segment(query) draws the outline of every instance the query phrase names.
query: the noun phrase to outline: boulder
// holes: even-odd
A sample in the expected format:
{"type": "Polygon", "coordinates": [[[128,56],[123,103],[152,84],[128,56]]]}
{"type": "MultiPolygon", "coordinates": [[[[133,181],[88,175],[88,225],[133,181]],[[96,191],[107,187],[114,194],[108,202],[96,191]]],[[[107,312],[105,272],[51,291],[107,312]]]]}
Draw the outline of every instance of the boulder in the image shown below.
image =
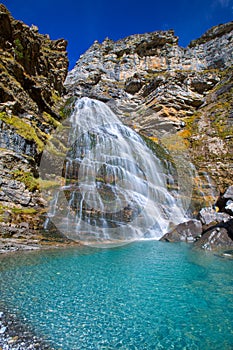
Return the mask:
{"type": "Polygon", "coordinates": [[[233,197],[233,187],[232,185],[228,187],[224,193],[224,194],[219,197],[216,204],[219,208],[222,211],[227,213],[231,215],[233,215],[232,207],[233,197]]]}
{"type": "Polygon", "coordinates": [[[233,201],[233,186],[229,186],[225,192],[222,197],[225,199],[229,199],[233,201]]]}
{"type": "Polygon", "coordinates": [[[209,230],[195,243],[195,245],[202,248],[206,250],[213,250],[221,248],[222,249],[232,246],[233,248],[233,242],[230,238],[226,229],[217,227],[209,230]]]}
{"type": "Polygon", "coordinates": [[[229,220],[230,219],[230,215],[226,213],[218,212],[214,209],[211,207],[205,207],[207,208],[202,208],[200,212],[199,213],[198,218],[201,222],[202,224],[207,226],[211,224],[217,224],[215,223],[225,222],[229,220]]]}
{"type": "Polygon", "coordinates": [[[225,211],[230,215],[233,216],[233,200],[228,200],[226,203],[225,207],[225,211]]]}
{"type": "Polygon", "coordinates": [[[188,221],[177,225],[173,230],[167,233],[160,239],[161,241],[176,242],[182,241],[191,242],[195,241],[202,233],[202,225],[200,221],[195,219],[192,219],[188,221]]]}
{"type": "Polygon", "coordinates": [[[206,231],[200,239],[196,242],[195,241],[195,246],[206,250],[219,250],[231,248],[233,247],[233,221],[232,219],[225,223],[220,224],[217,226],[213,227],[206,231]]]}

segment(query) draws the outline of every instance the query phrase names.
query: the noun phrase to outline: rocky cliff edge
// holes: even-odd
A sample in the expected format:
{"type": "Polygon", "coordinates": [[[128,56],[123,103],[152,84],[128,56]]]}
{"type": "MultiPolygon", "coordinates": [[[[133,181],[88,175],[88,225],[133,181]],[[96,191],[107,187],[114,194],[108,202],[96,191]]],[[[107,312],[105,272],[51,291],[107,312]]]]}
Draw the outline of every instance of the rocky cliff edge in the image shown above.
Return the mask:
{"type": "Polygon", "coordinates": [[[20,21],[14,19],[4,5],[0,4],[0,133],[0,236],[5,248],[13,249],[19,238],[21,246],[25,243],[32,246],[42,239],[40,233],[35,234],[36,230],[40,226],[43,209],[46,205],[39,192],[41,186],[47,186],[38,177],[38,165],[45,144],[48,140],[52,131],[58,126],[62,118],[61,108],[63,104],[61,97],[64,91],[64,82],[68,69],[68,62],[66,49],[67,43],[64,39],[50,40],[49,36],[39,34],[37,27],[33,25],[30,27],[20,21]]]}
{"type": "Polygon", "coordinates": [[[200,38],[191,42],[186,49],[178,45],[178,38],[172,30],[156,32],[130,36],[115,42],[107,38],[101,43],[96,41],[85,54],[81,56],[73,70],[69,73],[65,84],[70,95],[87,96],[104,101],[116,112],[123,122],[131,127],[148,139],[161,145],[162,139],[166,139],[166,147],[174,152],[178,152],[182,144],[198,171],[196,188],[203,181],[203,191],[207,201],[214,201],[211,192],[215,186],[215,193],[223,192],[232,182],[232,152],[233,140],[232,136],[233,94],[232,64],[233,50],[233,21],[211,28],[200,38]],[[209,186],[213,188],[208,191],[204,190],[209,186]]]}

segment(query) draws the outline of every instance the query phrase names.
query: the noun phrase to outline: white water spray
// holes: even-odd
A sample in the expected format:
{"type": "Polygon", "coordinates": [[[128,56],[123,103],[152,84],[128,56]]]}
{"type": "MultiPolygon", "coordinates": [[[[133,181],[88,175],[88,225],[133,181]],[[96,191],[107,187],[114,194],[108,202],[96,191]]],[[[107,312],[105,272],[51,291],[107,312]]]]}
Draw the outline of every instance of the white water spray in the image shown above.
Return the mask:
{"type": "Polygon", "coordinates": [[[166,177],[161,161],[156,157],[137,133],[121,123],[117,116],[102,102],[84,97],[77,101],[70,119],[69,147],[64,164],[63,174],[65,178],[65,185],[55,191],[46,222],[46,228],[50,219],[59,230],[69,238],[89,244],[94,244],[100,242],[124,242],[143,239],[159,239],[167,232],[171,224],[177,224],[184,221],[184,211],[179,201],[167,190],[166,177]]]}

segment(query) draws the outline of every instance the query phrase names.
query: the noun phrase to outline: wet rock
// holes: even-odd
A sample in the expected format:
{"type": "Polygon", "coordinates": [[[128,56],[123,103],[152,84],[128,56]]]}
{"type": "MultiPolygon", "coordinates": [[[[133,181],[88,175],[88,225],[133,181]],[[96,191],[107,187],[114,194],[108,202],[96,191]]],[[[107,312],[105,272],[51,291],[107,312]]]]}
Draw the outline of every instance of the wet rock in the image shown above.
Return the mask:
{"type": "Polygon", "coordinates": [[[171,231],[165,234],[160,240],[163,241],[174,242],[183,241],[192,242],[196,240],[202,233],[202,225],[200,221],[198,220],[193,219],[186,222],[182,223],[178,225],[171,231]]]}
{"type": "Polygon", "coordinates": [[[38,349],[43,350],[53,350],[54,348],[34,334],[34,331],[25,325],[25,321],[18,318],[14,314],[9,312],[3,305],[0,305],[2,311],[0,313],[0,349],[5,350],[24,350],[29,349],[34,350],[38,349]]]}
{"type": "MultiPolygon", "coordinates": [[[[173,31],[162,31],[131,36],[117,41],[106,39],[102,43],[96,42],[82,55],[73,70],[69,72],[65,84],[69,97],[74,94],[78,97],[86,96],[105,101],[124,122],[145,137],[160,140],[175,134],[179,140],[175,145],[165,145],[173,151],[182,144],[190,153],[190,158],[200,171],[211,175],[221,193],[230,181],[228,174],[231,170],[232,162],[231,158],[232,150],[230,130],[226,125],[231,113],[229,109],[232,104],[231,86],[232,82],[231,65],[232,65],[233,21],[225,24],[212,28],[200,38],[190,44],[187,48],[183,48],[178,45],[178,40],[173,31]],[[98,74],[98,80],[93,79],[94,74],[98,74]]],[[[203,187],[206,200],[206,205],[210,205],[213,192],[212,188],[207,189],[208,181],[204,179],[203,187]]]]}
{"type": "Polygon", "coordinates": [[[233,250],[226,250],[222,252],[221,255],[223,257],[229,258],[233,259],[233,250]]]}
{"type": "Polygon", "coordinates": [[[214,250],[225,249],[231,247],[233,247],[233,243],[232,228],[233,228],[232,223],[233,219],[232,221],[224,225],[218,226],[211,228],[205,232],[201,238],[196,242],[195,241],[195,246],[207,250],[214,250]]]}

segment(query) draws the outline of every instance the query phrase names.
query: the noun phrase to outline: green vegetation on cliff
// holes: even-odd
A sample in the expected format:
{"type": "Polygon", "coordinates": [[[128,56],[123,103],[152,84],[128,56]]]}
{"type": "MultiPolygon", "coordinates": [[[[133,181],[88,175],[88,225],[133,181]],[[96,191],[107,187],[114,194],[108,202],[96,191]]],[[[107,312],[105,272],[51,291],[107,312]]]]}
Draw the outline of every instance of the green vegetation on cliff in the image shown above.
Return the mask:
{"type": "Polygon", "coordinates": [[[46,140],[47,136],[46,134],[42,133],[40,129],[39,130],[36,126],[32,126],[28,123],[27,123],[19,117],[11,115],[10,116],[5,113],[6,112],[1,112],[0,115],[0,120],[14,128],[18,134],[27,140],[31,141],[36,143],[37,147],[39,153],[43,151],[44,147],[44,143],[41,139],[46,140]]]}

